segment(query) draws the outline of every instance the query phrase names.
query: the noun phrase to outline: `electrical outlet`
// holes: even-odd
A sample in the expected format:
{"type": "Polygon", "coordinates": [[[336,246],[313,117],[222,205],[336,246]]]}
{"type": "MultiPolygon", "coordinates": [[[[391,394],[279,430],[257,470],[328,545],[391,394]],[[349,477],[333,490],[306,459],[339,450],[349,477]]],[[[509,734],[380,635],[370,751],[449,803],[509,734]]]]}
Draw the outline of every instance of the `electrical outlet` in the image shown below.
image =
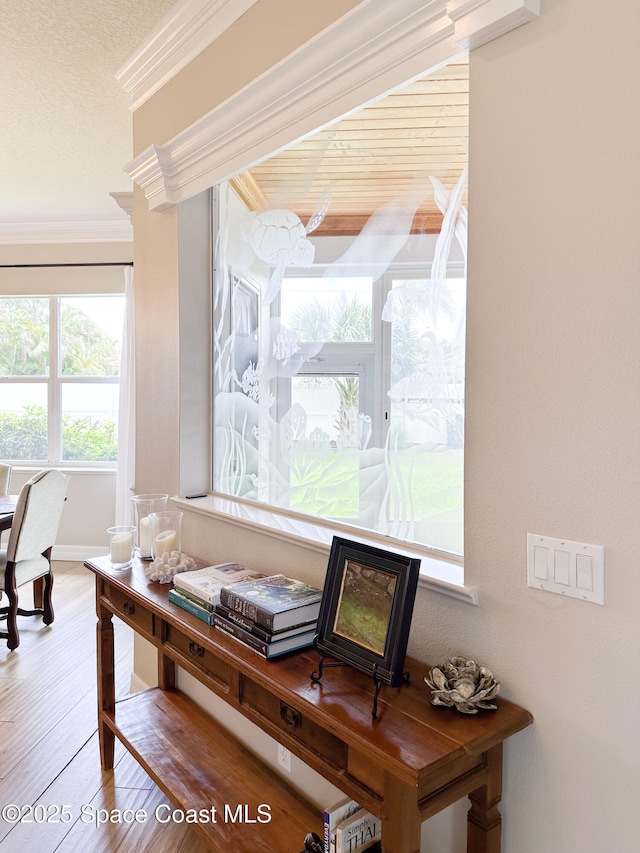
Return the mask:
{"type": "Polygon", "coordinates": [[[278,765],[283,768],[286,772],[291,773],[291,753],[287,748],[280,744],[278,744],[278,765]]]}

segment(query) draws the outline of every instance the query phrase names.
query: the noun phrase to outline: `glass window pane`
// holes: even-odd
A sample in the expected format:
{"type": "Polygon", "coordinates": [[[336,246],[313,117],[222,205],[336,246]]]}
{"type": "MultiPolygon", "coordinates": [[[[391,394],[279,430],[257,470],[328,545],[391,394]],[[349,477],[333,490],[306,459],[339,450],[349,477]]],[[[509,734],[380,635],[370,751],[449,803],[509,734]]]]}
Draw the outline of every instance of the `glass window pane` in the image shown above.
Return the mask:
{"type": "Polygon", "coordinates": [[[113,461],[117,459],[117,433],[119,386],[115,384],[106,384],[74,383],[62,385],[62,458],[66,461],[113,461]]]}
{"type": "Polygon", "coordinates": [[[49,300],[45,298],[0,298],[0,376],[47,376],[49,371],[49,300]]]}
{"type": "Polygon", "coordinates": [[[462,278],[437,281],[426,279],[401,280],[396,278],[387,304],[388,316],[392,323],[390,410],[390,446],[399,488],[411,493],[416,537],[421,541],[435,543],[440,548],[462,554],[464,379],[465,282],[462,278]]]}
{"type": "Polygon", "coordinates": [[[302,278],[284,278],[281,287],[281,317],[283,324],[295,337],[298,342],[367,342],[372,340],[372,281],[370,277],[332,278],[328,277],[302,278]]]}
{"type": "Polygon", "coordinates": [[[292,378],[291,389],[291,403],[302,407],[306,411],[307,427],[307,434],[315,436],[320,440],[332,443],[334,447],[358,447],[357,429],[359,406],[359,376],[334,376],[330,375],[314,376],[299,375],[292,378]]]}
{"type": "Polygon", "coordinates": [[[60,333],[61,375],[100,376],[118,376],[120,372],[120,363],[125,300],[124,295],[105,296],[69,297],[60,298],[60,333]]]}
{"type": "Polygon", "coordinates": [[[46,461],[48,457],[47,448],[47,385],[43,383],[4,383],[1,390],[0,421],[0,458],[10,461],[46,461]]]}
{"type": "Polygon", "coordinates": [[[360,408],[360,378],[356,375],[335,375],[307,376],[299,375],[292,378],[291,385],[292,412],[298,411],[305,420],[306,428],[292,444],[289,461],[290,470],[291,508],[305,513],[347,520],[357,519],[359,503],[358,484],[358,415],[360,408]]]}
{"type": "Polygon", "coordinates": [[[463,62],[429,79],[418,80],[250,168],[245,175],[221,185],[215,201],[216,228],[213,305],[214,395],[214,490],[328,520],[338,520],[391,537],[462,554],[462,526],[465,298],[467,212],[466,207],[467,65],[463,62]],[[245,309],[239,284],[245,277],[254,289],[249,312],[245,309]],[[455,110],[454,130],[440,127],[442,116],[455,110]],[[441,101],[444,92],[452,94],[450,103],[441,101]]]}

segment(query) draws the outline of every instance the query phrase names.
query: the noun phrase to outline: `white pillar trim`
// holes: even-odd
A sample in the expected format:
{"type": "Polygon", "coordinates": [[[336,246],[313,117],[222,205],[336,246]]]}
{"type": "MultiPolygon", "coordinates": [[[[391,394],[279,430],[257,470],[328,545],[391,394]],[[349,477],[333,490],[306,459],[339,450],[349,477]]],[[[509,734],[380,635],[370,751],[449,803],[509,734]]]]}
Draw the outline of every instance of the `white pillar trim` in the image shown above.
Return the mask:
{"type": "Polygon", "coordinates": [[[281,149],[414,78],[539,16],[539,0],[394,0],[364,0],[357,7],[219,106],[164,144],[150,146],[127,165],[125,170],[144,191],[151,210],[161,211],[253,165],[281,149]]]}

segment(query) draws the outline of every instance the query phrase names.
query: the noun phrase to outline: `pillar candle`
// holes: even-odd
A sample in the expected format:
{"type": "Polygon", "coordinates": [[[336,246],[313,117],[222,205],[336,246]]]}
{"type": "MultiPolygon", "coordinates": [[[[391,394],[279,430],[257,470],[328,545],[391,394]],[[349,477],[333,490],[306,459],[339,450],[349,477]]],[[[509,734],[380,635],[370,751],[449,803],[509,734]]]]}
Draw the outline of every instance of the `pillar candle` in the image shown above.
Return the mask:
{"type": "Polygon", "coordinates": [[[141,556],[151,556],[151,544],[152,540],[151,535],[151,525],[149,517],[147,516],[140,519],[139,524],[139,544],[141,556]]]}
{"type": "Polygon", "coordinates": [[[177,550],[177,538],[176,531],[172,530],[167,530],[159,533],[155,540],[155,550],[156,556],[161,556],[165,553],[171,554],[172,551],[177,550]]]}
{"type": "Polygon", "coordinates": [[[115,534],[111,540],[110,551],[110,559],[112,563],[117,564],[126,563],[130,561],[132,552],[133,542],[133,537],[132,533],[115,534]]]}

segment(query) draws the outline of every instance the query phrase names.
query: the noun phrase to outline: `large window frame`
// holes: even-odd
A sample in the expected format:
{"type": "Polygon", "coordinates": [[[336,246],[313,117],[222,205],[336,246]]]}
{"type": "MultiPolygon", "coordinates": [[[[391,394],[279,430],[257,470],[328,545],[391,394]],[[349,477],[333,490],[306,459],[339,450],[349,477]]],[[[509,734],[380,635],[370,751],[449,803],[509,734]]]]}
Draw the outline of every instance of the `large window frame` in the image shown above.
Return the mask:
{"type": "MultiPolygon", "coordinates": [[[[442,4],[435,11],[431,3],[413,3],[399,9],[384,0],[366,0],[291,53],[278,59],[261,74],[237,87],[232,94],[168,140],[160,134],[125,169],[144,194],[150,210],[164,210],[179,204],[190,208],[202,193],[291,142],[306,135],[385,92],[461,54],[500,37],[540,15],[540,0],[511,0],[505,5],[486,0],[479,4],[442,4]]],[[[182,54],[177,63],[174,45],[158,54],[158,40],[150,40],[119,74],[122,85],[134,93],[137,107],[158,90],[156,67],[162,68],[164,80],[169,80],[183,67],[182,54]],[[153,72],[140,78],[139,69],[153,53],[153,72]]],[[[202,488],[211,446],[207,439],[210,414],[208,388],[203,380],[198,386],[201,393],[180,403],[190,416],[182,420],[181,441],[195,456],[193,419],[202,425],[197,434],[199,465],[181,465],[182,494],[202,488]]],[[[246,527],[253,524],[264,533],[288,538],[284,523],[276,531],[271,520],[260,512],[245,513],[240,502],[205,497],[197,501],[181,501],[182,506],[246,527]]],[[[421,582],[459,598],[457,590],[436,580],[448,581],[437,558],[427,569],[423,558],[421,582]],[[436,581],[433,585],[423,575],[428,574],[436,581]]],[[[196,36],[200,51],[203,43],[214,44],[221,30],[203,30],[200,18],[182,34],[186,44],[196,36]]],[[[189,317],[189,337],[197,327],[203,339],[209,336],[202,326],[205,306],[201,301],[199,311],[186,301],[181,317],[189,317]]],[[[185,383],[193,387],[193,356],[181,372],[185,383]]],[[[311,549],[318,541],[313,532],[301,534],[311,549]]],[[[473,588],[463,588],[460,596],[477,600],[473,588]]]]}
{"type": "MultiPolygon", "coordinates": [[[[466,279],[466,211],[463,204],[467,168],[458,161],[446,174],[456,176],[455,188],[446,189],[439,179],[441,162],[426,155],[420,170],[390,143],[384,167],[389,173],[381,198],[372,194],[369,167],[379,171],[384,143],[371,145],[365,128],[363,146],[351,155],[353,123],[330,133],[325,129],[294,147],[293,158],[263,163],[213,189],[213,336],[212,489],[223,500],[238,500],[329,528],[347,525],[352,535],[373,538],[463,566],[462,452],[447,453],[442,466],[443,450],[461,450],[451,439],[463,435],[463,399],[457,399],[464,376],[464,305],[457,300],[457,320],[447,321],[447,284],[457,260],[466,279]],[[441,231],[427,239],[418,208],[430,193],[443,215],[441,231]],[[356,211],[359,192],[364,220],[334,217],[324,234],[319,226],[331,214],[333,194],[350,202],[337,210],[356,211]],[[345,166],[351,165],[356,178],[349,186],[345,166]],[[312,199],[303,202],[297,177],[312,199]],[[333,383],[313,383],[313,378],[330,377],[333,383]]],[[[465,153],[462,124],[451,132],[457,157],[465,153]]],[[[371,133],[380,133],[380,115],[370,111],[371,133]]],[[[425,122],[434,121],[434,104],[425,103],[425,122]]],[[[409,99],[423,80],[407,82],[409,99]]],[[[395,112],[398,124],[414,119],[395,112]]]]}
{"type": "MultiPolygon", "coordinates": [[[[18,385],[46,385],[47,439],[47,459],[8,458],[4,460],[20,467],[51,465],[62,468],[103,469],[115,469],[118,458],[106,460],[75,460],[64,459],[63,434],[63,397],[65,388],[76,386],[112,386],[119,390],[120,375],[105,376],[97,375],[63,374],[60,319],[64,299],[118,298],[123,301],[123,318],[125,309],[123,293],[105,292],[74,292],[69,293],[21,294],[2,294],[1,299],[37,299],[48,300],[48,354],[49,358],[48,373],[33,375],[0,376],[0,394],[3,386],[18,385]]],[[[117,429],[117,412],[115,423],[117,429]]]]}

